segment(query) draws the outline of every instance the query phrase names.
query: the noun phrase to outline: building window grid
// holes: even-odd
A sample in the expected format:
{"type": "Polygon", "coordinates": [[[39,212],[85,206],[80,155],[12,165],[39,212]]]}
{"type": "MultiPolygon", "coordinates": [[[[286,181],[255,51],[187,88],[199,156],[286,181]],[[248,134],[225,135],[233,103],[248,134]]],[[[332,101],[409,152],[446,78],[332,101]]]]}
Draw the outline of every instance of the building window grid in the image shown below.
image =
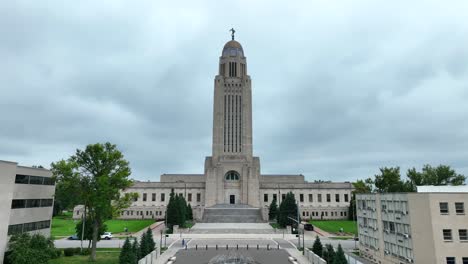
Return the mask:
{"type": "Polygon", "coordinates": [[[455,257],[446,257],[446,264],[456,264],[455,257]]]}
{"type": "Polygon", "coordinates": [[[459,235],[459,239],[460,241],[464,241],[464,242],[468,241],[468,234],[467,229],[459,229],[458,231],[459,235]]]}
{"type": "Polygon", "coordinates": [[[19,174],[16,174],[15,181],[16,184],[25,184],[44,185],[55,185],[55,181],[50,177],[35,176],[19,174]]]}
{"type": "Polygon", "coordinates": [[[441,202],[439,203],[440,213],[443,214],[449,214],[449,212],[448,203],[446,202],[441,202]]]}

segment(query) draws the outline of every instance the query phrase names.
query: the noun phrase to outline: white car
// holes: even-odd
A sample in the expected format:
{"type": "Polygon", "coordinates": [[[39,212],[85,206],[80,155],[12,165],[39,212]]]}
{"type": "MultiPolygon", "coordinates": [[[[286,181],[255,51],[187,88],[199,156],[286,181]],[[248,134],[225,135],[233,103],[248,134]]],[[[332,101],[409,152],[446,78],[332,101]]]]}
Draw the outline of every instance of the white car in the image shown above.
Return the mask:
{"type": "Polygon", "coordinates": [[[101,234],[101,239],[111,240],[112,238],[113,237],[111,232],[105,232],[102,236],[101,234]]]}

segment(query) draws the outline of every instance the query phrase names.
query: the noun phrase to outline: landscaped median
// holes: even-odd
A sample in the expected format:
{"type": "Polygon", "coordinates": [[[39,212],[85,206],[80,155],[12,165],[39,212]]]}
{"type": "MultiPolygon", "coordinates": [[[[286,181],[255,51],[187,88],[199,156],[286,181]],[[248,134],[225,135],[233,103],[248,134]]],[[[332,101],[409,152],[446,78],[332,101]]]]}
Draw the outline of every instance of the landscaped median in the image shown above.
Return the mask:
{"type": "MultiPolygon", "coordinates": [[[[125,228],[128,229],[127,233],[132,233],[137,232],[149,226],[156,221],[151,219],[133,220],[127,220],[113,219],[105,222],[107,229],[106,231],[117,234],[120,233],[124,233],[125,228]]],[[[65,214],[58,216],[53,217],[51,229],[51,236],[56,238],[63,237],[67,237],[76,234],[75,226],[80,221],[72,219],[71,213],[65,213],[65,214]]]]}
{"type": "Polygon", "coordinates": [[[357,235],[357,225],[356,221],[346,220],[312,220],[308,222],[316,227],[317,227],[322,230],[331,234],[339,236],[352,236],[357,235]],[[342,227],[343,232],[341,233],[340,231],[342,227]]]}
{"type": "MultiPolygon", "coordinates": [[[[121,249],[119,248],[97,248],[96,260],[95,264],[119,264],[119,257],[121,249]]],[[[80,264],[89,263],[89,255],[80,255],[78,252],[78,248],[73,256],[65,256],[63,253],[61,257],[55,259],[49,260],[49,264],[80,264]]]]}

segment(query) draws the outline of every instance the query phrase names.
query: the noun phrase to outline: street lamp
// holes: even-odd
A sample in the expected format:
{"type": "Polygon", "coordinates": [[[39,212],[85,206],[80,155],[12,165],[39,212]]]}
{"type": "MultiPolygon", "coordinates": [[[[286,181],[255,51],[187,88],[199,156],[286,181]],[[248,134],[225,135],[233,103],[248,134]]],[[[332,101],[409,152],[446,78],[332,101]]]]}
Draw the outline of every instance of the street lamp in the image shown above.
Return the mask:
{"type": "Polygon", "coordinates": [[[185,181],[181,180],[175,181],[178,183],[184,183],[184,198],[186,198],[187,200],[186,189],[187,185],[185,181]]]}

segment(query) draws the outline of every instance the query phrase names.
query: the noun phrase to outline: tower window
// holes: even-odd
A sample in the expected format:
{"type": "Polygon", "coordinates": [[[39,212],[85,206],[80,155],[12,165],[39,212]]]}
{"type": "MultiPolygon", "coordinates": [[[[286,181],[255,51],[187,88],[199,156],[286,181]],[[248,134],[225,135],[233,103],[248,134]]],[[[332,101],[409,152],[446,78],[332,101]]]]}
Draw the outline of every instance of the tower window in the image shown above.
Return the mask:
{"type": "Polygon", "coordinates": [[[239,174],[235,171],[228,171],[230,172],[226,173],[225,178],[227,180],[239,180],[239,174]]]}

